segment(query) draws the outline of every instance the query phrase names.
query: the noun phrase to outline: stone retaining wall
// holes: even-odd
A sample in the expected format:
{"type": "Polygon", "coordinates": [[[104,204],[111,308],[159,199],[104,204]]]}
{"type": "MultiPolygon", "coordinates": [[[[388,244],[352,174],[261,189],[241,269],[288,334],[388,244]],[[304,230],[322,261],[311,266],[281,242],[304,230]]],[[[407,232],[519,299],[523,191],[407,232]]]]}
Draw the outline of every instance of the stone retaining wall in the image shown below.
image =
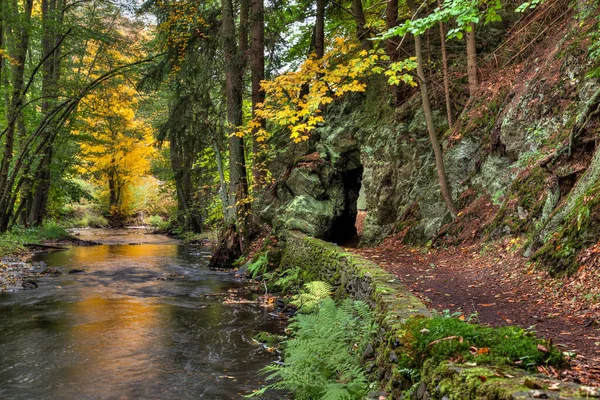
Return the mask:
{"type": "MultiPolygon", "coordinates": [[[[372,303],[382,327],[372,349],[367,350],[364,357],[365,369],[380,381],[383,392],[374,392],[372,398],[378,399],[383,395],[388,399],[401,399],[402,394],[413,385],[398,369],[399,336],[407,319],[416,315],[430,316],[430,312],[396,277],[369,260],[330,243],[310,237],[298,232],[289,232],[280,265],[285,268],[301,267],[308,279],[327,281],[336,287],[336,297],[363,300],[372,303]]],[[[541,375],[532,375],[520,370],[510,370],[487,367],[460,365],[449,363],[433,366],[426,364],[422,371],[421,382],[413,388],[408,398],[412,400],[428,400],[433,399],[452,400],[485,399],[493,400],[539,398],[564,399],[600,398],[600,390],[579,385],[560,382],[541,375]]]]}

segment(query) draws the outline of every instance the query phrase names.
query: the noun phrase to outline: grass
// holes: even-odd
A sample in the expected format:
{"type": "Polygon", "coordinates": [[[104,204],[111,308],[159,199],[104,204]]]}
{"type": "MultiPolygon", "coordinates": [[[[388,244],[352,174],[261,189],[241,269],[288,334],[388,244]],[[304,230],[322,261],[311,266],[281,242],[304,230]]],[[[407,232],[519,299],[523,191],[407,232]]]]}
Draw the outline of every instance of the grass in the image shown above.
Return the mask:
{"type": "Polygon", "coordinates": [[[420,368],[427,359],[436,365],[444,361],[450,360],[460,363],[475,362],[479,365],[511,366],[523,368],[530,371],[535,371],[537,366],[550,366],[560,367],[566,365],[562,352],[552,346],[549,342],[537,338],[533,331],[511,326],[495,328],[466,322],[453,316],[443,315],[428,319],[424,318],[414,318],[408,321],[401,341],[403,345],[403,359],[400,364],[407,368],[420,368]]]}
{"type": "Polygon", "coordinates": [[[89,214],[91,215],[86,215],[70,219],[66,221],[66,225],[71,228],[84,228],[88,227],[95,228],[104,228],[108,226],[108,220],[100,215],[93,215],[89,214]]]}
{"type": "Polygon", "coordinates": [[[40,227],[30,228],[26,228],[18,226],[14,227],[9,231],[0,235],[0,256],[7,256],[22,253],[26,250],[24,245],[27,243],[39,243],[46,240],[61,240],[70,237],[70,234],[62,227],[55,222],[51,221],[47,221],[40,227]]]}

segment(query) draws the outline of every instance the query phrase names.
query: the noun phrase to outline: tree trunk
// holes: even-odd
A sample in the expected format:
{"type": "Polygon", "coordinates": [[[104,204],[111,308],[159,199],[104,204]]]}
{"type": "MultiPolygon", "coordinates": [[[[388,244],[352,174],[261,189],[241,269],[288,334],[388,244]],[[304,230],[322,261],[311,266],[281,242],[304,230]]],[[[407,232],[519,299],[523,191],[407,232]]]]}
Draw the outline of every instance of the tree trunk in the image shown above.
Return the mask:
{"type": "Polygon", "coordinates": [[[478,87],[477,59],[476,48],[476,43],[475,26],[472,22],[470,25],[470,31],[466,31],[467,57],[467,67],[469,90],[470,97],[474,97],[478,87]]]}
{"type": "MultiPolygon", "coordinates": [[[[29,44],[29,36],[30,23],[33,5],[33,0],[26,0],[23,13],[19,18],[18,37],[18,43],[12,56],[15,61],[13,64],[12,83],[12,95],[8,112],[8,124],[5,135],[4,142],[4,149],[0,166],[0,187],[1,199],[8,199],[8,194],[12,189],[8,183],[10,166],[13,160],[13,154],[15,142],[15,135],[19,114],[19,110],[23,102],[24,73],[29,44]]],[[[0,205],[0,232],[4,232],[8,227],[12,214],[12,210],[7,202],[1,200],[0,205]]],[[[17,7],[13,12],[18,12],[17,7]]]]}
{"type": "MultiPolygon", "coordinates": [[[[415,52],[417,63],[417,73],[421,95],[423,108],[431,144],[434,152],[436,168],[442,196],[454,220],[458,213],[453,201],[446,176],[442,151],[441,147],[438,140],[433,121],[431,108],[429,98],[427,84],[423,69],[422,41],[420,35],[414,35],[415,48],[415,52]]],[[[417,12],[417,7],[412,0],[408,0],[408,4],[413,14],[417,12]]]]}
{"type": "MultiPolygon", "coordinates": [[[[60,74],[60,65],[61,53],[59,45],[61,41],[60,32],[64,16],[64,0],[42,0],[42,58],[48,57],[42,68],[42,113],[48,116],[56,102],[58,94],[58,85],[60,74]]],[[[30,200],[26,209],[28,225],[41,225],[46,215],[46,211],[51,182],[51,170],[53,151],[53,140],[47,140],[32,189],[33,193],[29,196],[30,200]]],[[[51,127],[47,127],[43,135],[48,138],[54,137],[51,127]]]]}
{"type": "MultiPolygon", "coordinates": [[[[449,128],[452,128],[453,124],[453,119],[451,105],[450,90],[449,83],[448,68],[446,48],[446,32],[445,27],[443,22],[439,23],[441,46],[442,62],[443,72],[443,76],[445,99],[447,116],[449,128]]],[[[442,0],[437,0],[438,8],[442,6],[442,0]]]]}
{"type": "Polygon", "coordinates": [[[325,16],[326,0],[316,0],[316,10],[315,33],[315,50],[316,58],[319,59],[324,56],[324,47],[325,49],[324,41],[325,31],[324,33],[325,25],[325,16]]]}
{"type": "Polygon", "coordinates": [[[353,11],[356,26],[356,30],[357,38],[360,41],[362,49],[368,51],[372,49],[372,43],[370,39],[370,30],[366,26],[366,21],[362,4],[362,0],[352,0],[352,13],[353,11]]]}
{"type": "Polygon", "coordinates": [[[211,139],[216,158],[216,162],[219,178],[219,194],[221,199],[223,215],[225,220],[227,220],[229,212],[228,207],[228,197],[226,184],[220,148],[216,139],[212,134],[213,137],[211,139]]]}
{"type": "MultiPolygon", "coordinates": [[[[265,102],[265,94],[261,87],[261,83],[265,78],[264,41],[264,0],[251,0],[251,16],[250,20],[251,32],[251,42],[250,61],[252,88],[251,89],[252,111],[252,118],[256,117],[257,104],[265,102]]],[[[253,150],[253,163],[252,174],[255,187],[259,189],[263,187],[265,183],[264,160],[260,143],[257,140],[257,132],[259,128],[265,129],[265,121],[261,121],[261,127],[253,129],[253,140],[252,144],[253,150]]]]}
{"type": "MultiPolygon", "coordinates": [[[[217,252],[223,251],[227,252],[227,257],[215,257],[215,259],[228,260],[226,264],[238,257],[244,250],[248,237],[248,223],[249,219],[247,201],[248,191],[243,138],[229,134],[229,145],[230,191],[232,205],[235,210],[235,221],[226,221],[230,227],[235,226],[237,234],[237,249],[223,247],[228,240],[222,240],[217,252]]],[[[227,118],[230,134],[242,124],[242,97],[244,64],[243,57],[236,42],[234,14],[232,0],[222,0],[222,35],[226,74],[226,88],[227,118]]],[[[218,265],[223,267],[228,265],[218,265]]]]}
{"type": "MultiPolygon", "coordinates": [[[[398,0],[388,0],[386,7],[386,30],[393,28],[398,25],[398,0]]],[[[397,61],[398,57],[398,52],[397,52],[395,43],[390,39],[386,40],[386,52],[392,61],[397,61]]]]}
{"type": "MultiPolygon", "coordinates": [[[[398,25],[398,6],[399,8],[398,0],[388,0],[386,7],[386,30],[392,29],[398,25]]],[[[394,62],[399,60],[399,55],[396,43],[392,39],[388,39],[385,43],[386,49],[386,54],[390,57],[390,61],[394,62]]],[[[398,85],[391,85],[390,88],[392,95],[392,101],[394,106],[397,106],[400,102],[399,96],[400,92],[398,85]]]]}
{"type": "Polygon", "coordinates": [[[190,153],[194,152],[184,143],[180,143],[180,138],[177,136],[173,136],[170,141],[170,148],[171,164],[173,169],[178,203],[178,222],[182,225],[185,230],[189,230],[195,232],[202,232],[203,225],[201,217],[199,213],[199,207],[198,203],[194,197],[195,193],[192,176],[192,170],[195,157],[190,153]]]}

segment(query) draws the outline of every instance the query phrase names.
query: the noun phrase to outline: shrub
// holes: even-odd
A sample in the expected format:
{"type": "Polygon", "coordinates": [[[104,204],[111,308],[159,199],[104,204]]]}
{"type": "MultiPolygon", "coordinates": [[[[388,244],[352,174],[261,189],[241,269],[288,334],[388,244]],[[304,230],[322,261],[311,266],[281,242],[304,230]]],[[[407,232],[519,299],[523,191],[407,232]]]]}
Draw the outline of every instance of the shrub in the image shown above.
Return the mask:
{"type": "Polygon", "coordinates": [[[41,240],[59,240],[67,238],[71,236],[62,226],[58,225],[58,223],[54,221],[45,221],[39,231],[38,235],[41,240]]]}
{"type": "Polygon", "coordinates": [[[170,223],[167,219],[166,221],[159,215],[152,215],[147,219],[146,223],[147,223],[154,228],[161,231],[166,231],[169,227],[170,223]]]}

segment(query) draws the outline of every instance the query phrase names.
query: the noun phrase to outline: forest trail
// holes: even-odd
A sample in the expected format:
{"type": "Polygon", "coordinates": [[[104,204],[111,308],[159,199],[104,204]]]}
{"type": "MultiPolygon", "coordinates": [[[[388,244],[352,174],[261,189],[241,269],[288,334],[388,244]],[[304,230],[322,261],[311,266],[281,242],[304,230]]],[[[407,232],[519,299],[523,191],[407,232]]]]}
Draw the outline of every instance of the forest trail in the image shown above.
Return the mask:
{"type": "Polygon", "coordinates": [[[467,318],[477,312],[478,321],[491,326],[516,325],[526,328],[533,326],[538,335],[549,338],[564,351],[574,351],[578,355],[573,359],[571,370],[558,373],[552,370],[540,371],[558,377],[600,387],[600,305],[582,301],[571,291],[577,291],[577,281],[568,278],[552,279],[545,272],[535,270],[527,265],[528,260],[500,245],[489,251],[483,251],[481,245],[438,250],[424,250],[403,245],[397,240],[390,238],[377,248],[349,249],[377,263],[385,269],[393,273],[416,295],[437,311],[447,310],[461,312],[467,318]]]}

